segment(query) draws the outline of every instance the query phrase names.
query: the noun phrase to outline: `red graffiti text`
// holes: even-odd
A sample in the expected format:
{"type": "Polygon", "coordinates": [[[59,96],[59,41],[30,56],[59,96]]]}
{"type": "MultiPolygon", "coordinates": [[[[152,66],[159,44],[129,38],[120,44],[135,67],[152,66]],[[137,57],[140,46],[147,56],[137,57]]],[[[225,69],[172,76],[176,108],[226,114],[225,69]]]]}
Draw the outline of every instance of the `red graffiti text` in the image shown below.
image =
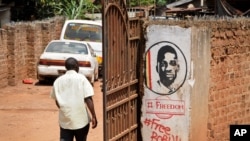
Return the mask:
{"type": "Polygon", "coordinates": [[[155,119],[147,119],[147,118],[144,120],[144,124],[149,127],[153,130],[151,136],[151,141],[181,141],[180,137],[177,135],[170,134],[171,128],[163,125],[158,122],[161,120],[155,119]]]}

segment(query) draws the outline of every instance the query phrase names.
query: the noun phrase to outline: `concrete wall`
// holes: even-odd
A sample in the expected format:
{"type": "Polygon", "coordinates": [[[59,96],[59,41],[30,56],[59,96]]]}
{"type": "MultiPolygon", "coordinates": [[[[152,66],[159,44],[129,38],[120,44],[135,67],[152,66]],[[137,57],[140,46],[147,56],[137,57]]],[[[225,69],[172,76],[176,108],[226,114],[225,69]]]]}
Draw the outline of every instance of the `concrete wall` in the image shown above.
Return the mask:
{"type": "MultiPolygon", "coordinates": [[[[250,76],[249,72],[250,68],[250,19],[248,18],[222,19],[210,18],[208,19],[195,19],[191,21],[171,21],[161,20],[147,21],[145,24],[145,30],[152,25],[162,25],[172,27],[176,26],[184,28],[191,28],[191,56],[190,65],[188,65],[190,72],[189,77],[186,79],[188,86],[182,86],[190,88],[190,116],[190,120],[188,140],[191,141],[216,141],[229,140],[229,126],[232,124],[250,124],[250,76]]],[[[162,121],[161,123],[167,127],[169,125],[173,126],[167,122],[162,121]]],[[[154,38],[160,38],[161,34],[158,34],[158,36],[154,38]]],[[[142,95],[145,96],[146,92],[144,91],[142,95]]],[[[178,122],[175,123],[178,128],[178,122]]],[[[159,141],[164,139],[158,138],[159,141]]],[[[144,122],[141,126],[145,126],[144,122]]],[[[149,38],[145,40],[148,42],[149,38]]],[[[156,29],[154,32],[158,32],[156,29]]],[[[187,128],[185,125],[183,128],[187,128]]]]}
{"type": "Polygon", "coordinates": [[[142,111],[142,132],[143,140],[162,140],[187,141],[189,136],[190,116],[190,86],[187,80],[190,80],[191,52],[191,35],[192,31],[191,28],[184,28],[177,26],[151,25],[147,28],[146,37],[147,37],[145,59],[145,83],[142,111]],[[158,56],[162,57],[160,61],[158,56]]]}
{"type": "Polygon", "coordinates": [[[193,76],[194,84],[191,89],[191,96],[190,101],[191,105],[190,116],[191,114],[190,133],[190,141],[200,141],[198,140],[206,141],[207,139],[207,131],[208,113],[208,103],[209,91],[210,71],[210,59],[211,61],[210,52],[211,54],[210,50],[211,44],[210,46],[211,34],[211,29],[207,27],[200,27],[202,28],[193,27],[192,30],[192,54],[192,62],[193,66],[191,69],[193,76]]]}
{"type": "Polygon", "coordinates": [[[60,17],[56,17],[54,18],[42,21],[12,23],[4,25],[0,30],[0,52],[1,50],[0,59],[0,87],[5,87],[9,85],[12,86],[17,85],[21,81],[26,78],[31,78],[36,79],[36,66],[38,59],[44,48],[50,40],[55,39],[59,39],[60,33],[61,33],[61,29],[64,23],[64,18],[60,17]]]}

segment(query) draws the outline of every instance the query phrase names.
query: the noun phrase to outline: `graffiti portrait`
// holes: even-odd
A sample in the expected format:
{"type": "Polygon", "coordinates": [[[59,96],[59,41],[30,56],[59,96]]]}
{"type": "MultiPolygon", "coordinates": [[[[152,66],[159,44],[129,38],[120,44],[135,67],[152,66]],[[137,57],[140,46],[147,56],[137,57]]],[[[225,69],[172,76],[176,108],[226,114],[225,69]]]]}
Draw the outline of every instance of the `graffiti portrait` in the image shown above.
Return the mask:
{"type": "Polygon", "coordinates": [[[173,94],[175,92],[181,87],[184,82],[186,78],[187,72],[187,65],[185,57],[181,50],[174,44],[170,42],[164,41],[163,41],[152,45],[146,52],[145,61],[145,83],[146,87],[155,93],[165,95],[173,94]]]}

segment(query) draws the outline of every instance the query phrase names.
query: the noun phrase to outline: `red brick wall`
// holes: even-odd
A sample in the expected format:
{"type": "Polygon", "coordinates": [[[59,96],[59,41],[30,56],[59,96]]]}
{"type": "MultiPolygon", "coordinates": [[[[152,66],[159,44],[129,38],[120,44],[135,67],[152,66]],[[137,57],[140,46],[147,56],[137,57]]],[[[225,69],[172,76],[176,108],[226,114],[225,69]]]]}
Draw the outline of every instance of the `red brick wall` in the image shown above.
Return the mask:
{"type": "Polygon", "coordinates": [[[239,20],[225,21],[217,21],[213,27],[212,25],[211,49],[211,54],[210,87],[209,104],[208,139],[210,141],[216,141],[229,140],[229,124],[250,124],[250,19],[243,20],[239,20]]]}
{"type": "Polygon", "coordinates": [[[0,56],[0,88],[2,87],[6,87],[8,84],[8,76],[7,61],[7,56],[8,58],[7,53],[7,31],[3,29],[1,30],[0,31],[0,53],[1,51],[0,56]]]}
{"type": "Polygon", "coordinates": [[[0,31],[1,36],[0,39],[0,44],[1,42],[0,49],[1,53],[0,58],[0,88],[5,87],[9,85],[13,86],[18,84],[18,82],[25,78],[31,78],[36,79],[36,66],[38,59],[44,48],[50,40],[55,39],[59,39],[62,27],[65,19],[61,17],[57,17],[42,21],[29,22],[25,22],[6,24],[0,31]]]}

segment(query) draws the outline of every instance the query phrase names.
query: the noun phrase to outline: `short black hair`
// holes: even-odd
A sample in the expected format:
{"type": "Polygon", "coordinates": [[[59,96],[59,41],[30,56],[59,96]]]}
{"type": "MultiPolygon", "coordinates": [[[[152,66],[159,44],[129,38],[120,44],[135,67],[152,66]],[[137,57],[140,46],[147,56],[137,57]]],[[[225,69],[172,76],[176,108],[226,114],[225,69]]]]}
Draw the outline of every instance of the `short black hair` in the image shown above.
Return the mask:
{"type": "Polygon", "coordinates": [[[174,54],[175,55],[175,59],[177,59],[177,54],[174,48],[168,45],[164,45],[166,46],[162,46],[158,51],[157,60],[157,62],[161,62],[164,58],[165,53],[169,52],[174,54]]]}
{"type": "Polygon", "coordinates": [[[78,62],[75,58],[71,57],[67,58],[65,62],[65,66],[67,70],[75,70],[78,66],[78,62]]]}

